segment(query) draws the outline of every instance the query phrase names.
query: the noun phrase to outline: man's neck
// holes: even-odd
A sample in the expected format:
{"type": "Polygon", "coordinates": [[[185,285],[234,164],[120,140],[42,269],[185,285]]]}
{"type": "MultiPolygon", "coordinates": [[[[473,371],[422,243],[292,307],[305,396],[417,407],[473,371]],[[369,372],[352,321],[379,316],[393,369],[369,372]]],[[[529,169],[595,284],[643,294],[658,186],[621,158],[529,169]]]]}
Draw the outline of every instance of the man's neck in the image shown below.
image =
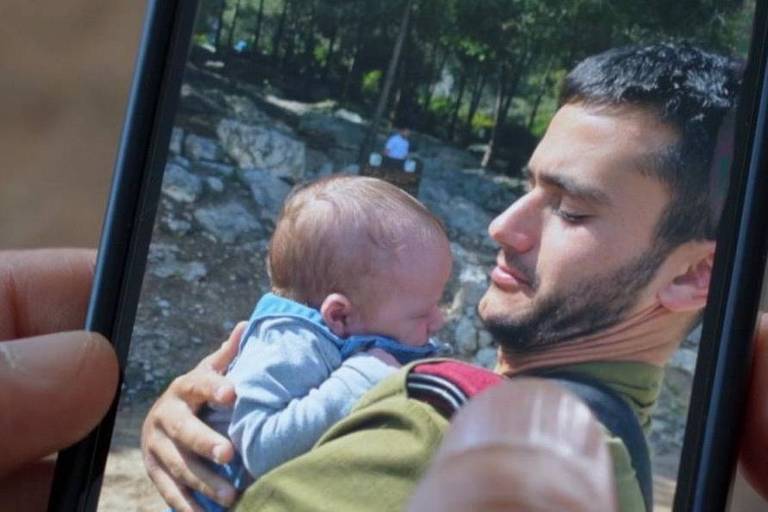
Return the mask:
{"type": "Polygon", "coordinates": [[[675,313],[657,304],[634,314],[613,326],[591,335],[561,342],[540,351],[522,353],[500,348],[496,371],[508,375],[539,368],[555,367],[573,364],[602,361],[624,361],[645,363],[660,367],[665,365],[682,340],[688,327],[694,318],[694,314],[675,313]]]}

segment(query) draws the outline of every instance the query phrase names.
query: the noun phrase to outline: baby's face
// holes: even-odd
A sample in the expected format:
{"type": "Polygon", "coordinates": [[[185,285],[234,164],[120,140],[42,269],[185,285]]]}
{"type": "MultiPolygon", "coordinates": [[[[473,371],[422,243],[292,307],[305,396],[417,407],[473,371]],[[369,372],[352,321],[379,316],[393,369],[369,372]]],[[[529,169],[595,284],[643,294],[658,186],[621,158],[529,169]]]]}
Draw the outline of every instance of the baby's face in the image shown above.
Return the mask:
{"type": "Polygon", "coordinates": [[[364,319],[364,328],[367,333],[379,334],[393,338],[407,345],[416,346],[424,345],[432,334],[438,331],[443,325],[443,317],[438,304],[451,273],[452,259],[448,243],[435,243],[430,247],[401,254],[401,263],[395,264],[391,272],[378,278],[376,286],[381,290],[364,319]]]}

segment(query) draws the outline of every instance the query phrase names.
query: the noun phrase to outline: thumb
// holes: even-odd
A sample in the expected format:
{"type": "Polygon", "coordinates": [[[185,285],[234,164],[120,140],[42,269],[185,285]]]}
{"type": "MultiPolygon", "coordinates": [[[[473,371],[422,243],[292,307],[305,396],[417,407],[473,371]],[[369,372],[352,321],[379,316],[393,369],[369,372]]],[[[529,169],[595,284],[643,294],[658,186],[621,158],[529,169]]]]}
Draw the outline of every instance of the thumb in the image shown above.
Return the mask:
{"type": "Polygon", "coordinates": [[[81,331],[71,331],[0,343],[0,410],[4,411],[0,420],[0,477],[21,466],[69,445],[83,437],[96,425],[111,404],[117,387],[118,367],[114,352],[105,338],[98,334],[81,331]]]}
{"type": "Polygon", "coordinates": [[[212,354],[203,359],[199,366],[212,369],[220,373],[224,373],[229,365],[237,354],[239,345],[242,337],[247,326],[247,322],[241,321],[234,327],[227,340],[212,354]]]}
{"type": "Polygon", "coordinates": [[[610,455],[601,428],[587,407],[578,399],[552,383],[540,380],[520,379],[496,386],[475,397],[457,413],[430,467],[410,501],[408,511],[427,510],[459,511],[470,510],[498,511],[515,510],[538,511],[565,510],[574,511],[617,510],[610,455]]]}

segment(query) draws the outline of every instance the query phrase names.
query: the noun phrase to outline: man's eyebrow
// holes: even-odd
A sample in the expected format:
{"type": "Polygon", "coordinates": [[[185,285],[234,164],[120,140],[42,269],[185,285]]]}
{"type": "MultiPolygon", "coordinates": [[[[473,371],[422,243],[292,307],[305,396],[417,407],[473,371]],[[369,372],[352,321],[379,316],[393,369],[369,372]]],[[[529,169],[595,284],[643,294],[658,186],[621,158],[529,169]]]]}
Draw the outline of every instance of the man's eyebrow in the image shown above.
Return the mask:
{"type": "Polygon", "coordinates": [[[599,189],[579,182],[568,176],[555,175],[545,172],[536,172],[535,174],[527,164],[523,169],[523,174],[526,179],[534,179],[548,186],[556,188],[575,198],[583,200],[600,205],[610,206],[612,202],[608,195],[603,191],[599,189]]]}

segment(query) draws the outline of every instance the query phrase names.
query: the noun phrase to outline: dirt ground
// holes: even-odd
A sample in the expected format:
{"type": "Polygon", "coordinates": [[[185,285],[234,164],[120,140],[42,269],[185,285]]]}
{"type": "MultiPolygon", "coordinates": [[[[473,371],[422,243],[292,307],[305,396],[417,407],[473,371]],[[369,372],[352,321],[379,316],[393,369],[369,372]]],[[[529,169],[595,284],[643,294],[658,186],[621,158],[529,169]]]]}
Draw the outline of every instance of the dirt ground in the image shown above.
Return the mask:
{"type": "Polygon", "coordinates": [[[144,512],[158,512],[168,509],[144,471],[140,450],[140,428],[150,406],[142,405],[122,411],[117,420],[112,442],[112,448],[108,461],[98,508],[98,512],[121,512],[125,511],[144,512]]]}

